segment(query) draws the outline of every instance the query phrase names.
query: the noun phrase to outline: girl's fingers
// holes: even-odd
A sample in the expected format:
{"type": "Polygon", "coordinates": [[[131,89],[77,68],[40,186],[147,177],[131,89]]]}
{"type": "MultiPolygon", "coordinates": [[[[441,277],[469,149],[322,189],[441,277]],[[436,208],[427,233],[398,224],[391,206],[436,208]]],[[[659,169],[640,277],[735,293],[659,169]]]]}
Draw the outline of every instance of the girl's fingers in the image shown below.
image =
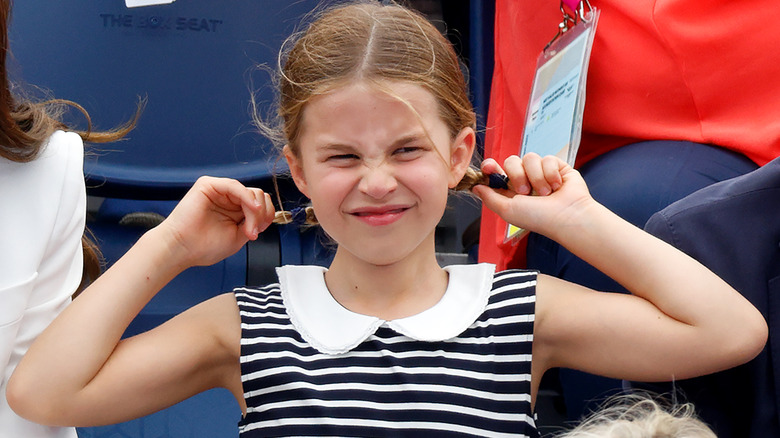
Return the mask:
{"type": "Polygon", "coordinates": [[[246,193],[250,195],[246,198],[247,202],[242,202],[242,208],[244,215],[244,220],[243,227],[245,235],[252,240],[256,239],[259,233],[265,230],[271,222],[274,216],[275,210],[270,195],[259,189],[255,188],[245,188],[246,193]]]}
{"type": "Polygon", "coordinates": [[[562,165],[566,165],[561,160],[554,156],[547,156],[542,159],[541,163],[545,181],[553,192],[559,189],[563,183],[562,174],[561,176],[562,165]]]}
{"type": "Polygon", "coordinates": [[[264,197],[261,190],[250,188],[245,188],[244,191],[247,196],[241,200],[241,206],[244,217],[243,222],[241,225],[245,236],[251,240],[256,239],[260,231],[259,226],[258,211],[264,211],[264,197]]]}
{"type": "Polygon", "coordinates": [[[496,173],[503,174],[503,170],[501,168],[495,160],[491,158],[487,158],[482,162],[480,167],[482,172],[485,174],[492,174],[496,173]]]}
{"type": "Polygon", "coordinates": [[[274,208],[269,195],[260,189],[247,187],[237,180],[225,178],[201,177],[195,184],[213,206],[217,208],[217,211],[233,220],[247,238],[253,240],[268,226],[273,218],[274,208]]]}
{"type": "Polygon", "coordinates": [[[259,229],[260,232],[264,231],[272,222],[275,216],[276,211],[271,198],[270,194],[263,192],[263,196],[265,201],[265,208],[262,226],[259,229]]]}
{"type": "Polygon", "coordinates": [[[503,169],[493,158],[485,159],[481,165],[481,170],[484,174],[489,175],[496,174],[505,175],[509,178],[511,190],[518,194],[525,195],[530,194],[531,190],[522,161],[519,157],[512,155],[505,160],[503,169]]]}
{"type": "MultiPolygon", "coordinates": [[[[559,189],[563,185],[562,171],[566,165],[563,161],[554,156],[547,156],[543,158],[534,153],[529,153],[522,158],[514,157],[509,157],[520,163],[516,167],[522,168],[525,173],[525,177],[533,190],[538,194],[542,196],[546,196],[559,189]]],[[[505,167],[509,171],[510,166],[508,163],[510,159],[506,160],[505,167]]]]}
{"type": "Polygon", "coordinates": [[[504,167],[516,193],[526,195],[531,193],[533,185],[531,178],[533,177],[533,173],[529,173],[529,169],[524,160],[517,156],[514,155],[507,158],[504,163],[504,167]]]}
{"type": "Polygon", "coordinates": [[[568,165],[557,157],[551,156],[542,157],[534,153],[530,153],[521,158],[515,155],[508,157],[504,162],[503,167],[498,165],[496,161],[490,158],[483,161],[481,168],[482,172],[488,175],[493,174],[505,174],[509,179],[511,188],[516,194],[527,195],[533,192],[542,196],[549,195],[562,187],[564,174],[568,165]]]}
{"type": "Polygon", "coordinates": [[[483,161],[480,167],[480,169],[484,175],[489,177],[489,182],[486,184],[493,189],[510,189],[513,187],[507,187],[508,177],[504,171],[493,158],[488,158],[483,161]],[[501,178],[495,182],[492,178],[497,175],[501,178]]]}
{"type": "Polygon", "coordinates": [[[510,198],[500,193],[495,190],[483,185],[477,185],[472,189],[473,193],[479,197],[482,201],[484,206],[497,214],[502,218],[506,220],[510,206],[510,198]]]}

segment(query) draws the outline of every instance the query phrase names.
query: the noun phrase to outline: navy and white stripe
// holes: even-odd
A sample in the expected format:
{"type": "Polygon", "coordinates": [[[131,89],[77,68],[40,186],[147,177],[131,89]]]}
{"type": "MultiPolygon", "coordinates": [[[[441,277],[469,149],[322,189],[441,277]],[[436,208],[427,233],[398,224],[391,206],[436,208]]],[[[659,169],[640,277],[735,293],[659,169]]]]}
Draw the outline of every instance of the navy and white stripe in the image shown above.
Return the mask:
{"type": "Polygon", "coordinates": [[[538,437],[531,410],[530,388],[536,273],[524,271],[505,271],[495,274],[489,302],[480,317],[458,337],[439,342],[419,341],[403,335],[384,325],[353,349],[341,354],[321,353],[306,342],[293,325],[286,311],[278,283],[258,289],[242,288],[235,291],[242,319],[241,369],[248,412],[240,423],[241,437],[291,436],[332,437],[424,436],[538,437]]]}

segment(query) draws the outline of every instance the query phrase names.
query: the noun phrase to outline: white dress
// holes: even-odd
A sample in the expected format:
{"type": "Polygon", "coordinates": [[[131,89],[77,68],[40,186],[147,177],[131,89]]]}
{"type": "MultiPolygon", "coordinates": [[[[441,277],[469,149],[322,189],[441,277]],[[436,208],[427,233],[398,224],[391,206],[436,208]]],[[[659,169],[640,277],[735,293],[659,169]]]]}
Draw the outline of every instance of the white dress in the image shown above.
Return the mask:
{"type": "Polygon", "coordinates": [[[77,134],[58,131],[53,134],[36,160],[28,163],[16,163],[0,158],[0,365],[2,372],[0,390],[0,437],[16,438],[61,437],[76,438],[75,428],[55,428],[38,425],[20,418],[9,408],[5,396],[7,380],[34,339],[68,304],[81,279],[83,262],[81,239],[85,225],[86,197],[83,170],[83,142],[77,134]]]}

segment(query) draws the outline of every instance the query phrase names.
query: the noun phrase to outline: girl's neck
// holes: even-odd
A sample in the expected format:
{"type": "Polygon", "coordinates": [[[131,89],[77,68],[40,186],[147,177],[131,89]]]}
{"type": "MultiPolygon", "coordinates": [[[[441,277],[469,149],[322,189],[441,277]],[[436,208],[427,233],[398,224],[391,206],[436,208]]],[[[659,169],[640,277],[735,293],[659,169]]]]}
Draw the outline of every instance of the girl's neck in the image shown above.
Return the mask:
{"type": "Polygon", "coordinates": [[[413,254],[393,264],[378,266],[362,260],[345,250],[339,249],[326,275],[326,284],[332,296],[344,307],[354,312],[377,317],[384,320],[393,320],[415,315],[435,305],[445,293],[448,282],[448,275],[437,263],[432,247],[430,251],[416,251],[423,254],[413,254]]]}

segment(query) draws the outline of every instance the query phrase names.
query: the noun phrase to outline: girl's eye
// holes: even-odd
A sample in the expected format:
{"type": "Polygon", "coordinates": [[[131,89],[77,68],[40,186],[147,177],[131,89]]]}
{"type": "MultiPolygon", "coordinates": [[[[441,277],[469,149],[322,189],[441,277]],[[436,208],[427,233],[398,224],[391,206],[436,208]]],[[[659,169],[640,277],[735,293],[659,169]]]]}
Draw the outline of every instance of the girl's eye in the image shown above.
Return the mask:
{"type": "Polygon", "coordinates": [[[403,159],[409,159],[413,158],[417,156],[424,151],[424,148],[416,146],[406,146],[397,149],[393,151],[393,154],[403,159]]]}
{"type": "Polygon", "coordinates": [[[328,161],[345,162],[352,160],[357,160],[360,158],[355,154],[338,154],[336,155],[332,155],[327,158],[328,161]]]}

